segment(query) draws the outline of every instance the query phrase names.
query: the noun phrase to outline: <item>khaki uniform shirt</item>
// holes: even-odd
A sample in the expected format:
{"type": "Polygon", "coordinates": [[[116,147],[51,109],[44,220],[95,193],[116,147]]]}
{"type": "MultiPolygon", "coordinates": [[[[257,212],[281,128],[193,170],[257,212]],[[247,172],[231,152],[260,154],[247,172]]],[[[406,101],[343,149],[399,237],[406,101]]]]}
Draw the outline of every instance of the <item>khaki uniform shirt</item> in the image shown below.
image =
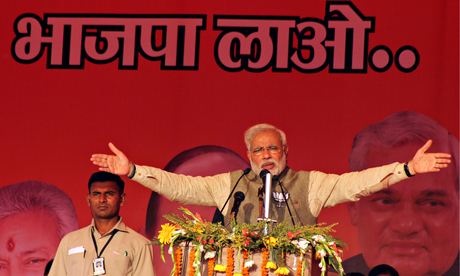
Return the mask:
{"type": "MultiPolygon", "coordinates": [[[[284,181],[288,190],[295,191],[294,200],[289,199],[291,211],[296,222],[305,225],[314,224],[322,208],[330,207],[343,202],[356,201],[363,197],[388,187],[406,178],[403,165],[396,162],[388,165],[368,169],[358,172],[351,172],[340,175],[323,173],[318,171],[302,171],[296,172],[288,168],[284,181]]],[[[214,176],[196,177],[170,173],[157,168],[136,165],[136,172],[132,179],[173,201],[177,201],[186,204],[192,204],[208,206],[215,206],[220,209],[222,208],[236,182],[237,176],[242,176],[242,171],[219,174],[214,176]]],[[[254,189],[253,185],[262,186],[262,180],[252,171],[244,176],[236,191],[243,191],[247,196],[253,194],[254,189]]],[[[249,203],[245,200],[239,214],[240,218],[237,222],[256,223],[259,216],[255,202],[251,208],[244,207],[249,203]]],[[[232,204],[233,196],[222,212],[228,217],[232,204]]],[[[281,221],[290,222],[290,216],[279,214],[275,214],[281,221]]],[[[277,191],[278,187],[273,187],[271,191],[277,191]]]]}
{"type": "Polygon", "coordinates": [[[149,276],[154,275],[152,259],[152,247],[150,241],[124,224],[121,220],[105,235],[101,236],[94,226],[94,222],[90,225],[86,227],[72,232],[63,237],[61,241],[54,259],[49,275],[52,276],[88,276],[93,275],[93,260],[97,258],[95,249],[91,235],[92,230],[97,244],[99,253],[111,236],[112,232],[116,229],[118,230],[103,252],[102,256],[104,259],[106,276],[149,276]]]}

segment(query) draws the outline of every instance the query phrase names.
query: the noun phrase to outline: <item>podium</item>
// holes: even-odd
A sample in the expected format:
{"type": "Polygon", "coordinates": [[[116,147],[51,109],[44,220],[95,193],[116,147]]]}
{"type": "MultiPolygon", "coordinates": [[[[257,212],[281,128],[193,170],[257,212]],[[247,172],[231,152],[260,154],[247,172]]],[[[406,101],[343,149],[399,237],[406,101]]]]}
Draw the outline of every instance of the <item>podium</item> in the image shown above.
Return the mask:
{"type": "MultiPolygon", "coordinates": [[[[221,255],[206,259],[201,255],[199,264],[194,266],[196,262],[197,254],[196,246],[188,246],[183,244],[174,248],[175,261],[174,276],[190,276],[195,275],[196,270],[199,270],[199,274],[205,276],[233,275],[266,276],[286,275],[293,276],[320,276],[322,272],[319,266],[319,261],[312,257],[312,249],[308,250],[306,254],[299,255],[295,254],[285,254],[285,256],[277,256],[278,262],[283,264],[272,269],[267,268],[268,258],[268,252],[264,251],[260,251],[251,253],[247,252],[240,252],[236,249],[228,247],[221,250],[221,255]],[[283,267],[286,274],[279,274],[275,273],[279,267],[283,267]],[[278,259],[283,257],[283,261],[278,259]],[[253,264],[250,266],[244,264],[246,264],[253,264]]],[[[323,275],[328,275],[326,271],[323,275]]]]}
{"type": "Polygon", "coordinates": [[[268,226],[266,222],[260,222],[256,224],[233,224],[230,230],[220,224],[214,224],[202,220],[198,214],[194,214],[183,208],[184,216],[172,215],[165,216],[171,223],[162,224],[158,236],[158,242],[163,250],[165,246],[169,247],[168,253],[172,255],[174,266],[173,271],[175,276],[223,276],[272,276],[276,275],[307,276],[327,275],[328,266],[332,266],[339,275],[344,275],[340,254],[340,242],[330,235],[333,226],[314,225],[304,226],[292,226],[281,224],[273,224],[268,226]]]}

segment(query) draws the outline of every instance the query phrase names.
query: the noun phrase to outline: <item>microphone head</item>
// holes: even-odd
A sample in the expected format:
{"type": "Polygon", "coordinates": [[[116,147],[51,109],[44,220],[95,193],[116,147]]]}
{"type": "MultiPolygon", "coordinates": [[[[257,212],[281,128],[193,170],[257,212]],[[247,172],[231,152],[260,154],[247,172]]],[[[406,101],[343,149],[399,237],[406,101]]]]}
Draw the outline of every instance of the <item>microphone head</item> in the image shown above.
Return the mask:
{"type": "Polygon", "coordinates": [[[262,179],[265,179],[265,177],[268,173],[269,174],[271,173],[266,169],[265,169],[261,171],[259,175],[262,179]]]}
{"type": "Polygon", "coordinates": [[[245,196],[243,192],[239,191],[235,193],[234,196],[235,201],[237,201],[242,202],[245,198],[245,196]]]}

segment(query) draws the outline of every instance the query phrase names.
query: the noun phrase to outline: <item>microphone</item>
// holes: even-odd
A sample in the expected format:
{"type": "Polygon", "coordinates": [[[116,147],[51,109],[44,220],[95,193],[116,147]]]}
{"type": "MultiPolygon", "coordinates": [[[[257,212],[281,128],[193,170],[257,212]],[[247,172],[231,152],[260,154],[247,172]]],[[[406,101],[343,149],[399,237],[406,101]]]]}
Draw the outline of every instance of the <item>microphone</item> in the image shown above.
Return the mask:
{"type": "MultiPolygon", "coordinates": [[[[279,184],[281,189],[281,193],[285,202],[291,219],[292,225],[296,225],[290,208],[289,203],[286,196],[285,188],[282,183],[281,178],[286,174],[287,170],[287,168],[286,168],[278,175],[274,175],[272,179],[269,178],[270,174],[269,170],[264,170],[260,172],[260,176],[265,184],[268,178],[268,180],[276,183],[277,181],[279,184]]],[[[271,186],[271,182],[270,182],[270,186],[271,186]]],[[[264,217],[267,218],[269,217],[264,217]]]]}
{"type": "Polygon", "coordinates": [[[216,210],[213,217],[212,223],[218,223],[220,222],[223,226],[224,222],[224,217],[222,213],[234,192],[239,183],[244,176],[248,174],[251,170],[251,168],[247,168],[245,169],[244,169],[242,174],[238,179],[232,189],[223,206],[221,209],[216,209],[216,210]]]}
{"type": "Polygon", "coordinates": [[[264,208],[264,218],[267,219],[269,218],[270,198],[271,192],[272,178],[271,173],[267,170],[265,169],[260,172],[260,176],[262,179],[265,185],[265,189],[264,208]]]}
{"type": "Polygon", "coordinates": [[[240,204],[244,201],[245,197],[244,193],[240,191],[239,191],[234,194],[234,202],[233,206],[231,210],[231,215],[232,213],[235,220],[236,223],[236,218],[239,210],[240,204]]]}
{"type": "Polygon", "coordinates": [[[267,179],[267,175],[269,175],[270,176],[270,180],[271,182],[271,175],[270,171],[269,171],[266,169],[265,169],[261,171],[259,175],[263,181],[264,185],[267,179]]]}

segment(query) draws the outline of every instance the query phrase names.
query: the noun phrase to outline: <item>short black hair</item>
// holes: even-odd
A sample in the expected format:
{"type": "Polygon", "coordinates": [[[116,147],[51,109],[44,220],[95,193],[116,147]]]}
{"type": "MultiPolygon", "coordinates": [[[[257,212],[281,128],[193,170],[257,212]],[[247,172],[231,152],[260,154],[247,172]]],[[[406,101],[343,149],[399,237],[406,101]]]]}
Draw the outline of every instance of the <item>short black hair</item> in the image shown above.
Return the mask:
{"type": "Polygon", "coordinates": [[[51,269],[51,267],[53,263],[53,259],[50,259],[47,263],[45,267],[44,274],[44,276],[47,276],[49,273],[51,269]]]}
{"type": "Polygon", "coordinates": [[[120,194],[124,194],[124,182],[121,178],[120,176],[110,173],[103,171],[99,171],[94,173],[90,176],[88,183],[88,192],[92,191],[91,190],[91,187],[94,182],[109,182],[107,181],[115,182],[119,190],[120,194]]]}
{"type": "Polygon", "coordinates": [[[368,276],[378,276],[383,274],[384,275],[399,276],[399,274],[396,269],[391,266],[387,264],[379,264],[371,269],[369,272],[368,276]]]}

